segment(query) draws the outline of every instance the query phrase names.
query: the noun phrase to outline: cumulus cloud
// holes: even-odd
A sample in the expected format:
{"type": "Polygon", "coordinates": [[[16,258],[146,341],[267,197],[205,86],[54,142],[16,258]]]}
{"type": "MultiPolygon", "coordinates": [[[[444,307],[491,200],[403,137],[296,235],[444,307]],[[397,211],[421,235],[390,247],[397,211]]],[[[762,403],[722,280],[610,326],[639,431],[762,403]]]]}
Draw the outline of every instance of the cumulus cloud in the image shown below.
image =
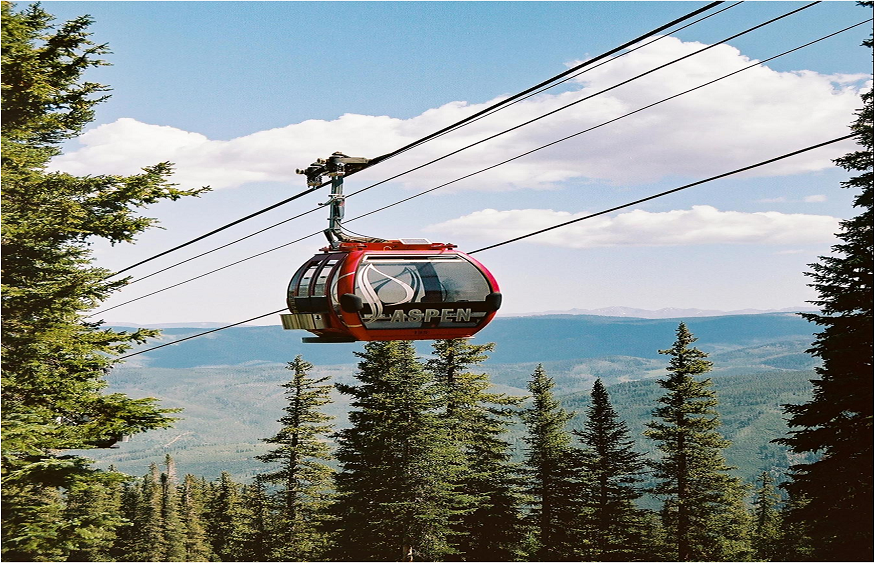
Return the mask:
{"type": "MultiPolygon", "coordinates": [[[[528,240],[534,243],[571,248],[584,248],[618,246],[676,246],[714,244],[747,244],[792,245],[831,242],[838,227],[839,219],[830,216],[768,212],[753,212],[721,211],[712,206],[702,205],[686,209],[663,212],[650,212],[638,209],[612,216],[600,216],[538,235],[528,240]]],[[[457,237],[467,237],[487,240],[491,242],[505,240],[588,215],[586,212],[573,213],[548,209],[527,209],[500,211],[493,209],[485,209],[458,218],[427,227],[426,231],[457,237]]]]}
{"type": "MultiPolygon", "coordinates": [[[[456,184],[451,189],[490,189],[548,188],[572,179],[608,182],[620,185],[654,181],[667,176],[697,178],[723,172],[846,134],[863,85],[864,75],[826,75],[811,71],[777,72],[762,64],[733,77],[456,184]]],[[[81,146],[53,160],[54,168],[76,174],[129,173],[164,159],[177,163],[176,182],[225,188],[258,181],[296,181],[293,170],[337,150],[358,156],[382,155],[493,104],[497,99],[481,103],[451,102],[408,119],[348,114],[333,120],[310,120],[227,140],[215,140],[170,126],[146,124],[127,117],[92,129],[80,137],[81,146]]],[[[429,187],[498,162],[739,69],[754,62],[732,46],[722,45],[478,146],[400,179],[410,188],[429,187]]],[[[578,77],[569,91],[533,97],[379,165],[379,180],[585,97],[704,46],[668,37],[578,77]]],[[[748,173],[752,175],[786,175],[833,167],[831,160],[852,148],[849,142],[813,151],[748,173]]]]}

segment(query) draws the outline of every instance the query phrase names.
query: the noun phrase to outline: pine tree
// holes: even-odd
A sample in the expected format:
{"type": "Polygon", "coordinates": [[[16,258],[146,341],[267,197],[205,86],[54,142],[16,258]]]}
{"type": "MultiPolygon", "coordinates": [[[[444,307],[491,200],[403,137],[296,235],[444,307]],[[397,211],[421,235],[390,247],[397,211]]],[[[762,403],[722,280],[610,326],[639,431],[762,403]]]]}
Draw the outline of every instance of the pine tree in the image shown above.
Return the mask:
{"type": "Polygon", "coordinates": [[[123,436],[170,424],[153,399],[133,399],[121,394],[104,394],[105,374],[115,362],[113,356],[157,333],[142,329],[131,334],[100,329],[98,322],[87,322],[83,314],[127,283],[127,279],[108,280],[109,270],[93,267],[89,242],[96,237],[115,243],[132,241],[137,234],[154,224],[154,220],[137,216],[134,209],[157,201],[198,193],[177,189],[168,183],[171,166],[165,162],[145,169],[143,173],[127,177],[99,175],[80,177],[46,171],[50,159],[59,154],[61,143],[78,135],[93,118],[95,105],[104,99],[107,87],[81,79],[86,69],[105,64],[100,58],[108,49],[89,40],[90,17],[80,17],[55,27],[52,17],[36,4],[18,12],[5,0],[2,4],[2,211],[2,300],[4,319],[2,326],[2,499],[2,552],[5,559],[51,559],[78,548],[72,544],[59,547],[66,523],[57,517],[47,523],[42,516],[62,513],[58,486],[68,489],[77,483],[100,479],[84,457],[63,454],[64,450],[105,447],[123,436]]]}
{"type": "Polygon", "coordinates": [[[577,519],[579,511],[579,485],[575,480],[578,464],[571,443],[571,436],[566,429],[567,422],[573,417],[573,413],[565,411],[554,398],[552,390],[555,382],[547,375],[542,366],[538,365],[527,388],[532,394],[533,404],[520,413],[528,431],[524,439],[527,446],[525,462],[528,487],[527,491],[534,503],[530,516],[536,539],[535,561],[564,561],[577,559],[578,542],[580,538],[577,519]]]}
{"type": "Polygon", "coordinates": [[[275,519],[270,508],[270,503],[267,492],[263,483],[256,479],[254,483],[248,485],[244,485],[241,496],[241,524],[239,553],[243,560],[250,561],[267,561],[278,560],[282,561],[299,560],[305,560],[304,558],[294,559],[273,556],[275,544],[283,544],[283,539],[274,531],[275,519]]]}
{"type": "Polygon", "coordinates": [[[240,493],[240,484],[236,483],[228,472],[223,471],[217,482],[210,483],[210,492],[208,502],[207,532],[211,542],[214,555],[221,561],[246,561],[250,560],[241,547],[245,540],[245,534],[243,526],[243,508],[240,493]]]}
{"type": "Polygon", "coordinates": [[[325,540],[320,524],[327,509],[332,482],[333,470],[323,462],[331,459],[330,449],[324,438],[331,430],[330,422],[333,417],[321,413],[320,408],[331,402],[330,395],[331,385],[322,385],[329,377],[314,379],[307,374],[314,367],[298,356],[286,367],[294,373],[291,381],[282,385],[286,390],[288,405],[284,408],[285,414],[279,421],[282,427],[276,435],[263,441],[279,446],[269,452],[256,458],[265,463],[280,463],[279,469],[259,475],[259,481],[279,485],[277,493],[282,531],[276,542],[275,556],[280,560],[320,559],[325,540]]]}
{"type": "Polygon", "coordinates": [[[185,561],[210,561],[212,554],[206,533],[205,510],[204,501],[205,487],[203,482],[190,474],[186,474],[180,489],[180,518],[184,535],[185,561]]]}
{"type": "Polygon", "coordinates": [[[450,437],[464,456],[464,469],[459,472],[456,484],[457,491],[463,491],[468,497],[467,507],[454,518],[452,524],[455,536],[456,557],[466,561],[511,561],[518,555],[523,536],[521,517],[522,485],[510,460],[509,444],[503,437],[514,413],[510,407],[519,405],[523,399],[487,392],[490,385],[488,374],[471,373],[470,368],[485,361],[494,344],[473,345],[464,339],[437,340],[433,343],[434,357],[426,362],[426,368],[432,373],[443,404],[445,423],[450,437]]]}
{"type": "Polygon", "coordinates": [[[779,519],[781,523],[779,541],[776,547],[774,561],[811,561],[815,560],[812,555],[813,549],[811,539],[807,534],[807,528],[804,523],[793,517],[797,513],[804,508],[805,501],[795,498],[791,495],[781,508],[779,519]]]}
{"type": "Polygon", "coordinates": [[[164,499],[161,473],[156,463],[151,463],[149,472],[143,478],[139,497],[140,503],[134,520],[138,533],[134,549],[130,555],[132,561],[163,561],[167,550],[164,533],[164,499]]]}
{"type": "Polygon", "coordinates": [[[644,464],[641,454],[635,452],[626,423],[620,419],[611,404],[608,393],[601,381],[596,379],[591,393],[592,401],[588,408],[584,429],[575,433],[580,440],[583,450],[581,456],[582,509],[585,516],[583,525],[592,558],[599,561],[627,561],[643,557],[644,527],[642,515],[635,505],[635,500],[642,496],[640,484],[644,464]]]}
{"type": "Polygon", "coordinates": [[[161,561],[185,561],[186,553],[184,531],[179,513],[180,509],[179,502],[177,477],[174,461],[168,453],[165,457],[165,465],[166,471],[160,475],[161,489],[161,500],[162,532],[164,547],[164,551],[161,561]]]}
{"type": "Polygon", "coordinates": [[[142,504],[140,487],[137,482],[131,480],[126,482],[122,485],[121,500],[121,515],[128,524],[116,530],[116,539],[110,551],[111,560],[120,561],[139,561],[136,555],[139,549],[138,544],[141,531],[137,524],[142,504]]]}
{"type": "Polygon", "coordinates": [[[710,371],[712,363],[706,360],[707,354],[689,345],[697,340],[682,322],[676,332],[677,338],[672,348],[658,352],[671,356],[668,367],[670,375],[658,382],[667,392],[658,400],[661,405],[652,412],[657,420],[649,421],[645,435],[657,442],[661,457],[651,464],[658,482],[652,492],[666,498],[662,518],[677,560],[744,560],[748,555],[747,537],[749,526],[743,504],[744,489],[740,481],[727,473],[732,469],[726,465],[722,452],[729,444],[717,430],[721,424],[716,409],[718,402],[709,379],[699,381],[694,377],[710,371]]]}
{"type": "Polygon", "coordinates": [[[104,561],[113,560],[112,548],[117,539],[117,531],[126,523],[122,514],[122,484],[128,477],[111,469],[104,473],[100,482],[89,481],[73,485],[65,495],[65,510],[61,520],[65,523],[70,537],[66,540],[71,546],[68,561],[104,561]]]}
{"type": "Polygon", "coordinates": [[[361,385],[336,385],[341,392],[351,396],[350,428],[339,431],[337,456],[342,468],[336,478],[338,496],[334,511],[338,520],[334,556],[338,560],[369,561],[442,560],[452,553],[450,522],[459,505],[453,485],[462,457],[453,448],[445,427],[436,411],[439,404],[431,378],[418,362],[411,341],[368,342],[360,356],[357,375],[361,385]]]}
{"type": "Polygon", "coordinates": [[[781,522],[779,509],[780,497],[776,488],[774,479],[769,471],[764,471],[759,478],[760,487],[756,492],[753,503],[754,507],[754,528],[752,542],[754,556],[757,560],[774,561],[778,556],[777,548],[780,542],[781,530],[781,522]]]}
{"type": "MultiPolygon", "coordinates": [[[[819,454],[816,462],[793,465],[792,481],[786,485],[791,495],[808,501],[790,516],[806,524],[816,560],[869,561],[873,559],[873,496],[872,487],[873,465],[873,166],[873,94],[870,90],[863,95],[863,106],[851,128],[861,149],[834,161],[847,171],[861,173],[842,183],[843,188],[858,190],[853,206],[861,210],[858,216],[840,223],[839,243],[832,247],[833,255],[823,257],[807,271],[819,296],[813,303],[820,309],[820,313],[807,313],[802,316],[823,327],[809,352],[823,361],[816,370],[821,379],[813,380],[814,396],[807,404],[785,406],[791,435],[781,441],[798,454],[819,454]]],[[[861,3],[871,10],[872,2],[861,3]]],[[[872,47],[871,38],[863,44],[872,47]]]]}

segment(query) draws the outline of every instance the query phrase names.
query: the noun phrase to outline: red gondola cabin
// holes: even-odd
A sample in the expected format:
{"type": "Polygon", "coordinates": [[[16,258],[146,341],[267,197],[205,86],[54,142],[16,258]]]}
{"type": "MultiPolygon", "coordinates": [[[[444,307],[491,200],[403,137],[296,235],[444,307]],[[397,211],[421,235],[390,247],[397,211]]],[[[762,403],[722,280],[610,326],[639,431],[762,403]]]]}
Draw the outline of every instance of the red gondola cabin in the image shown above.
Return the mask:
{"type": "Polygon", "coordinates": [[[318,338],[305,338],[304,342],[350,342],[354,341],[442,339],[471,337],[491,321],[501,304],[501,295],[496,281],[486,268],[475,259],[455,249],[455,245],[430,242],[424,239],[403,239],[378,242],[343,241],[308,260],[294,275],[289,286],[287,302],[291,314],[281,315],[285,329],[305,329],[315,334],[318,338]]]}

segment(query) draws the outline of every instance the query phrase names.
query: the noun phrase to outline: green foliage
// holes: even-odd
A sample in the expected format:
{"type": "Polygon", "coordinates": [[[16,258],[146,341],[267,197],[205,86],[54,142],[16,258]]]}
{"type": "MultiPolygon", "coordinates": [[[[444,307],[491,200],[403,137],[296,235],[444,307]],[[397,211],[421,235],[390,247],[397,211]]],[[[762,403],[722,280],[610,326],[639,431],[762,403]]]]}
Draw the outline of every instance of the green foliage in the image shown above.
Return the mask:
{"type": "Polygon", "coordinates": [[[780,497],[775,486],[774,477],[768,472],[762,472],[760,479],[760,488],[756,491],[753,502],[754,508],[754,529],[752,537],[752,544],[755,559],[769,561],[777,559],[779,555],[778,547],[781,539],[780,497]]]}
{"type": "Polygon", "coordinates": [[[694,378],[711,370],[711,362],[705,360],[707,354],[689,346],[697,340],[682,322],[676,332],[677,338],[672,348],[659,352],[671,356],[668,367],[669,376],[658,383],[667,392],[657,401],[662,404],[653,411],[654,420],[648,423],[645,435],[657,442],[660,458],[651,462],[657,482],[652,492],[665,498],[662,514],[665,528],[677,560],[743,560],[747,555],[745,538],[747,530],[746,513],[743,507],[744,488],[738,479],[731,476],[721,451],[730,444],[717,431],[720,423],[716,407],[718,403],[709,378],[701,381],[694,378]]]}
{"type": "Polygon", "coordinates": [[[448,436],[448,430],[436,411],[441,405],[431,378],[416,359],[414,346],[409,342],[389,341],[365,343],[358,369],[359,386],[337,385],[341,392],[351,396],[350,427],[337,433],[338,448],[336,455],[342,467],[336,478],[338,497],[334,512],[338,518],[334,558],[354,561],[423,559],[442,560],[452,553],[450,522],[460,507],[453,486],[464,460],[448,436]]]}
{"type": "Polygon", "coordinates": [[[51,16],[36,5],[17,12],[9,1],[2,4],[2,170],[3,184],[2,265],[4,322],[2,328],[2,409],[3,553],[6,558],[51,559],[88,548],[90,538],[66,535],[58,494],[50,489],[101,480],[84,459],[62,454],[62,450],[106,447],[122,436],[169,425],[171,421],[152,399],[134,400],[120,394],[103,395],[105,374],[115,362],[111,357],[154,335],[156,331],[114,332],[85,321],[82,314],[125,284],[126,280],[107,281],[108,271],[91,266],[89,240],[94,237],[127,243],[155,221],[136,214],[135,209],[157,201],[197,194],[200,190],[179,190],[166,181],[172,169],[164,162],[133,176],[91,176],[82,178],[46,171],[50,158],[60,154],[59,143],[77,135],[93,117],[93,107],[103,99],[104,86],[81,80],[86,69],[105,64],[99,57],[108,50],[91,42],[87,30],[92,21],[84,16],[54,27],[51,16]],[[46,526],[43,518],[54,513],[56,521],[46,526]]]}
{"type": "Polygon", "coordinates": [[[628,428],[624,421],[620,420],[610,401],[608,393],[601,381],[596,379],[591,393],[592,401],[588,408],[584,430],[575,432],[581,443],[580,467],[582,523],[590,557],[600,561],[625,561],[645,558],[645,525],[640,511],[636,508],[635,501],[642,496],[640,483],[644,464],[641,454],[634,451],[628,428]]]}
{"type": "Polygon", "coordinates": [[[77,483],[68,490],[65,496],[65,510],[61,520],[74,535],[68,560],[77,561],[105,561],[113,559],[112,549],[117,539],[118,530],[127,523],[122,516],[122,484],[127,477],[111,470],[101,475],[102,479],[77,483]]]}
{"type": "Polygon", "coordinates": [[[514,414],[512,407],[521,404],[521,398],[488,392],[490,385],[489,375],[471,372],[470,368],[485,361],[494,344],[474,345],[464,339],[437,340],[433,344],[434,356],[426,364],[426,369],[433,375],[442,405],[446,429],[455,446],[463,455],[463,469],[456,475],[455,490],[465,494],[459,500],[466,503],[466,509],[457,513],[451,520],[456,556],[465,561],[512,561],[518,556],[524,532],[521,519],[522,485],[510,460],[509,446],[505,434],[514,414]]]}
{"type": "Polygon", "coordinates": [[[527,430],[524,440],[527,446],[525,460],[525,474],[527,478],[527,491],[533,503],[529,519],[535,531],[535,561],[561,561],[577,559],[576,554],[580,537],[576,520],[579,509],[579,487],[575,480],[577,475],[577,460],[571,445],[571,437],[566,428],[566,423],[575,415],[564,410],[553,396],[553,382],[540,365],[534,371],[528,388],[532,396],[532,404],[520,413],[527,430]]]}
{"type": "Polygon", "coordinates": [[[245,561],[249,559],[241,548],[245,541],[246,531],[243,524],[244,508],[241,499],[241,486],[232,479],[228,473],[223,472],[217,482],[211,482],[207,502],[207,530],[212,546],[212,551],[220,561],[245,561]]]}
{"type": "Polygon", "coordinates": [[[331,460],[331,453],[325,436],[331,431],[330,421],[333,417],[322,413],[320,408],[330,402],[331,385],[321,385],[330,377],[312,378],[307,374],[314,367],[299,356],[286,367],[294,373],[292,380],[282,385],[286,390],[287,405],[284,409],[286,415],[279,419],[282,427],[276,435],[263,441],[278,447],[255,458],[266,463],[280,463],[279,469],[258,475],[258,483],[270,483],[278,486],[275,497],[279,512],[280,531],[273,541],[275,545],[273,556],[280,560],[292,561],[320,559],[325,546],[325,538],[320,529],[330,498],[333,470],[322,461],[331,460]]]}
{"type": "MultiPolygon", "coordinates": [[[[846,170],[861,173],[842,183],[843,188],[859,190],[853,205],[861,210],[858,216],[841,222],[841,230],[837,235],[840,242],[832,247],[833,255],[821,257],[806,274],[811,277],[819,298],[812,302],[820,308],[820,314],[804,314],[805,318],[823,327],[809,352],[824,362],[817,372],[821,379],[813,380],[814,396],[809,403],[787,405],[786,410],[792,430],[783,442],[799,453],[817,453],[819,460],[794,465],[793,480],[786,486],[792,495],[806,500],[789,516],[807,525],[816,560],[842,561],[873,560],[872,522],[873,512],[872,474],[873,470],[873,292],[873,94],[871,90],[863,94],[863,106],[851,127],[861,148],[834,161],[846,170]]],[[[864,44],[871,47],[871,39],[864,44]]]]}
{"type": "Polygon", "coordinates": [[[180,516],[184,535],[185,561],[212,561],[212,551],[206,533],[206,514],[204,496],[206,492],[206,486],[203,480],[187,473],[179,490],[180,502],[180,516]]]}

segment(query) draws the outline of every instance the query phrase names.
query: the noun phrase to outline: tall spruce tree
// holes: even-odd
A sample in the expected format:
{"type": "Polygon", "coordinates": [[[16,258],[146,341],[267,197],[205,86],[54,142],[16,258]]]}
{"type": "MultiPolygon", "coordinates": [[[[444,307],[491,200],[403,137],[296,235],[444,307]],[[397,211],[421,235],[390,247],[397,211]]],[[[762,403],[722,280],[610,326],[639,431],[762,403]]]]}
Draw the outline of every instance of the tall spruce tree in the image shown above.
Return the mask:
{"type": "Polygon", "coordinates": [[[135,208],[199,192],[180,190],[168,182],[171,166],[165,162],[145,169],[143,173],[127,177],[104,175],[81,177],[46,170],[52,157],[60,154],[61,143],[78,135],[93,118],[94,106],[105,98],[106,86],[82,80],[86,70],[106,63],[99,58],[109,50],[89,40],[90,17],[83,16],[59,25],[37,4],[19,11],[6,0],[2,4],[2,239],[2,300],[4,319],[2,326],[2,552],[5,559],[51,559],[78,548],[73,544],[58,545],[66,524],[61,517],[45,519],[45,514],[60,514],[58,489],[98,479],[84,457],[64,454],[65,450],[104,447],[122,436],[170,424],[153,399],[133,399],[121,394],[103,394],[106,374],[115,361],[112,357],[156,332],[142,329],[130,334],[99,328],[99,323],[85,321],[84,313],[127,283],[126,279],[107,280],[110,271],[92,266],[89,241],[97,237],[114,243],[128,242],[156,221],[136,215],[135,208]]]}
{"type": "Polygon", "coordinates": [[[596,379],[591,392],[592,402],[588,408],[584,430],[575,432],[582,445],[581,462],[581,507],[584,518],[582,525],[589,549],[589,556],[598,561],[620,561],[635,560],[644,556],[644,524],[641,513],[635,504],[635,500],[641,497],[641,476],[644,466],[641,454],[635,452],[626,422],[620,420],[610,401],[609,394],[600,380],[596,379]]]}
{"type": "Polygon", "coordinates": [[[180,518],[184,535],[185,561],[211,561],[212,553],[206,533],[205,508],[204,500],[205,486],[203,480],[187,473],[179,490],[180,500],[180,518]]]}
{"type": "MultiPolygon", "coordinates": [[[[812,278],[819,297],[813,302],[821,311],[802,315],[823,328],[808,352],[823,361],[816,370],[821,379],[813,380],[813,398],[806,404],[785,406],[791,429],[789,436],[781,441],[800,454],[817,454],[817,461],[793,465],[792,481],[786,485],[792,496],[805,500],[790,517],[805,523],[815,559],[834,561],[871,561],[873,557],[873,448],[873,94],[870,89],[862,96],[863,106],[851,128],[861,149],[834,161],[846,171],[860,173],[843,183],[841,187],[857,191],[853,205],[861,211],[858,216],[840,223],[839,243],[832,247],[833,255],[821,257],[806,274],[812,278]]],[[[867,10],[871,11],[872,2],[862,2],[867,10]]],[[[870,39],[863,43],[871,49],[870,39]]]]}
{"type": "Polygon", "coordinates": [[[97,482],[91,480],[73,485],[65,494],[65,510],[62,518],[73,537],[65,540],[72,545],[67,560],[76,561],[106,561],[113,560],[112,548],[117,539],[117,532],[125,522],[122,513],[122,486],[127,477],[111,469],[102,475],[102,480],[97,482]]]}
{"type": "Polygon", "coordinates": [[[274,555],[277,544],[282,544],[283,540],[276,532],[277,516],[271,509],[271,504],[264,483],[257,479],[252,483],[244,486],[241,496],[241,531],[240,554],[241,560],[252,561],[272,561],[309,560],[304,558],[292,559],[274,555]]]}
{"type": "Polygon", "coordinates": [[[164,551],[160,560],[167,561],[185,561],[186,556],[184,530],[179,514],[180,508],[179,503],[178,486],[175,463],[170,454],[165,455],[165,471],[160,475],[161,489],[161,507],[162,531],[164,551]]]}
{"type": "Polygon", "coordinates": [[[164,500],[162,480],[162,475],[156,463],[150,463],[149,472],[143,477],[141,485],[140,501],[135,517],[134,524],[138,531],[133,550],[128,554],[131,561],[161,561],[165,559],[166,549],[164,518],[164,500]]]}
{"type": "Polygon", "coordinates": [[[777,491],[775,481],[770,472],[764,470],[759,479],[760,486],[756,491],[753,502],[754,510],[754,529],[752,537],[752,546],[755,560],[769,561],[776,560],[779,556],[779,548],[781,537],[780,497],[777,491]]]}
{"type": "Polygon", "coordinates": [[[655,420],[648,422],[645,435],[657,442],[660,458],[651,463],[657,483],[651,492],[666,499],[663,511],[664,525],[677,560],[745,560],[749,553],[749,524],[743,503],[744,489],[740,481],[730,475],[722,452],[729,444],[717,430],[721,424],[716,407],[718,402],[709,379],[698,380],[694,377],[709,372],[712,364],[706,360],[707,354],[689,345],[697,340],[689,331],[684,323],[680,323],[676,333],[677,338],[672,348],[658,351],[671,357],[668,367],[669,376],[658,383],[667,391],[659,400],[660,406],[653,411],[655,420]]]}
{"type": "Polygon", "coordinates": [[[527,430],[524,440],[527,445],[525,459],[525,472],[527,479],[527,491],[533,502],[529,518],[534,529],[536,544],[533,556],[535,561],[565,561],[578,559],[581,538],[578,519],[580,487],[576,480],[578,463],[571,444],[571,435],[566,428],[566,423],[575,415],[564,410],[552,394],[554,383],[539,363],[527,387],[532,395],[532,404],[520,413],[527,430]]]}
{"type": "Polygon", "coordinates": [[[213,554],[221,561],[247,561],[251,559],[243,552],[242,547],[246,540],[246,534],[244,520],[244,509],[241,498],[241,485],[233,480],[228,472],[223,471],[218,480],[210,483],[207,505],[207,532],[210,539],[213,554]]]}
{"type": "Polygon", "coordinates": [[[331,431],[330,423],[332,417],[321,412],[320,408],[331,402],[331,385],[322,385],[330,377],[314,378],[309,376],[312,365],[298,356],[286,366],[294,373],[292,379],[283,385],[288,403],[284,410],[286,414],[278,420],[282,426],[277,434],[262,441],[278,446],[269,452],[256,458],[264,463],[280,464],[278,469],[259,475],[259,481],[279,486],[276,492],[279,513],[278,518],[281,528],[273,555],[280,560],[307,560],[320,559],[325,545],[324,532],[320,529],[330,498],[333,470],[323,462],[331,459],[330,448],[324,437],[331,431]]]}
{"type": "Polygon", "coordinates": [[[522,484],[510,459],[509,445],[504,436],[514,414],[511,407],[521,404],[522,399],[488,392],[490,385],[488,374],[471,372],[471,367],[484,362],[495,344],[474,345],[464,339],[437,340],[433,343],[434,357],[426,362],[426,367],[433,375],[443,406],[445,423],[450,437],[464,456],[464,465],[457,477],[456,488],[468,496],[467,509],[458,513],[452,520],[457,558],[467,561],[513,561],[519,554],[523,537],[523,529],[521,520],[522,484]]]}
{"type": "Polygon", "coordinates": [[[341,392],[351,396],[350,427],[337,433],[338,448],[336,456],[342,466],[336,480],[338,498],[335,507],[338,528],[335,535],[334,558],[339,560],[372,561],[443,560],[453,553],[450,523],[456,511],[465,505],[457,499],[453,484],[462,462],[460,453],[455,450],[437,410],[440,405],[431,377],[417,360],[411,341],[368,342],[361,353],[357,376],[361,385],[336,385],[341,392]]]}
{"type": "Polygon", "coordinates": [[[120,561],[140,561],[135,557],[138,550],[138,542],[141,535],[141,531],[137,523],[141,505],[141,491],[138,483],[132,480],[123,482],[121,496],[121,515],[129,524],[116,530],[116,538],[110,552],[111,560],[120,561]]]}

